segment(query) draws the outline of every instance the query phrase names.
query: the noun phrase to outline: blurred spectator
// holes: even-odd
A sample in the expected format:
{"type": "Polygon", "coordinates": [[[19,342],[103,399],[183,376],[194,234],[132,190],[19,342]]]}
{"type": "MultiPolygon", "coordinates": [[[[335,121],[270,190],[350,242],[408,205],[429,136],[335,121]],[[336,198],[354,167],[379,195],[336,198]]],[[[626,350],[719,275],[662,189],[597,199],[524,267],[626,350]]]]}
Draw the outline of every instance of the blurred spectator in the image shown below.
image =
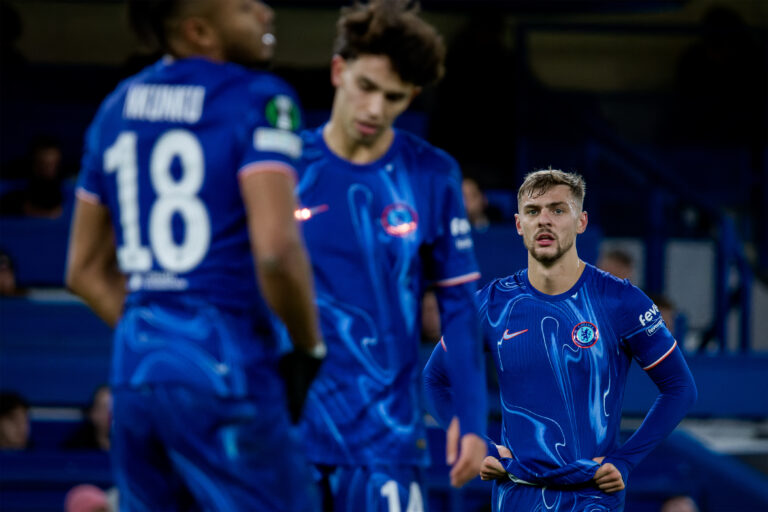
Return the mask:
{"type": "Polygon", "coordinates": [[[22,291],[17,286],[16,281],[14,264],[10,256],[5,252],[0,250],[0,296],[7,297],[22,295],[22,291]]]}
{"type": "Polygon", "coordinates": [[[74,450],[101,450],[108,451],[110,447],[110,432],[112,416],[112,395],[109,387],[105,385],[99,387],[94,393],[90,404],[85,412],[85,418],[80,428],[64,443],[63,448],[74,450]]]}
{"type": "Polygon", "coordinates": [[[495,209],[490,207],[486,196],[475,179],[469,177],[465,177],[462,182],[462,187],[463,199],[468,219],[474,230],[480,232],[486,231],[492,222],[498,221],[500,217],[500,213],[495,209]]]}
{"type": "Polygon", "coordinates": [[[650,294],[649,297],[659,309],[663,319],[669,330],[682,347],[687,335],[688,325],[686,316],[678,310],[673,301],[664,295],[650,294]]]}
{"type": "Polygon", "coordinates": [[[649,297],[659,309],[662,317],[668,328],[668,329],[674,333],[673,329],[677,312],[675,307],[671,300],[662,295],[649,295],[649,297]]]}
{"type": "Polygon", "coordinates": [[[660,512],[699,512],[699,509],[694,500],[688,496],[674,496],[664,501],[660,509],[660,512]]]}
{"type": "Polygon", "coordinates": [[[33,217],[52,218],[58,217],[62,214],[64,199],[62,189],[63,174],[62,163],[62,151],[58,140],[48,136],[41,136],[34,141],[31,147],[26,175],[28,182],[24,189],[7,193],[0,200],[0,214],[7,215],[21,215],[33,217]]]}
{"type": "Polygon", "coordinates": [[[612,249],[601,254],[596,266],[601,269],[621,279],[628,279],[633,282],[634,276],[634,261],[631,255],[626,251],[619,249],[612,249]]]}
{"type": "Polygon", "coordinates": [[[0,392],[0,450],[23,450],[30,447],[29,433],[30,435],[29,406],[25,399],[17,393],[13,392],[0,392]]]}
{"type": "Polygon", "coordinates": [[[426,290],[422,299],[422,342],[432,345],[440,339],[441,335],[441,326],[439,306],[436,296],[432,289],[426,290]]]}
{"type": "Polygon", "coordinates": [[[65,499],[65,512],[113,512],[113,509],[109,502],[108,497],[106,492],[98,487],[88,484],[82,484],[74,487],[67,492],[65,499]]]}

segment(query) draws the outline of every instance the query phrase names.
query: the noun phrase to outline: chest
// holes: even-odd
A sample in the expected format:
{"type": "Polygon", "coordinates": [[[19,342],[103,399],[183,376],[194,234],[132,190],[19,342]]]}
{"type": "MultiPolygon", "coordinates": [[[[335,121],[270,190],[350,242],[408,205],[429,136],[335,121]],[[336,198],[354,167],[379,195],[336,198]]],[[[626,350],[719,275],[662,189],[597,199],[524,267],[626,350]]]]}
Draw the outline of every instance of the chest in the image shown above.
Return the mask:
{"type": "Polygon", "coordinates": [[[588,382],[596,375],[609,375],[623,353],[608,318],[577,297],[556,303],[545,302],[529,296],[512,298],[501,307],[489,310],[489,316],[497,316],[484,323],[486,335],[500,379],[518,382],[521,376],[530,376],[538,379],[550,375],[555,379],[583,380],[588,382]]]}
{"type": "Polygon", "coordinates": [[[315,251],[358,254],[362,251],[395,257],[403,253],[414,254],[430,232],[429,191],[425,190],[406,173],[390,163],[378,168],[359,172],[327,165],[310,168],[301,178],[298,191],[300,206],[298,215],[307,244],[315,251]]]}

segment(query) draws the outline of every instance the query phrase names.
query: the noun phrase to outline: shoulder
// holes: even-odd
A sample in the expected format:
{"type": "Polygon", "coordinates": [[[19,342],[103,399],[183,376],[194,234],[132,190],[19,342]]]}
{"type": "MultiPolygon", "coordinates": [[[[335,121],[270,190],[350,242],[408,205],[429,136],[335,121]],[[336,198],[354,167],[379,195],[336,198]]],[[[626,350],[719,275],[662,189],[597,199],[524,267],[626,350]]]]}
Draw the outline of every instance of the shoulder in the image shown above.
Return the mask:
{"type": "Polygon", "coordinates": [[[319,146],[322,142],[322,125],[321,127],[312,129],[303,129],[300,133],[301,138],[305,146],[319,146]]]}
{"type": "Polygon", "coordinates": [[[621,279],[608,272],[596,267],[592,264],[586,263],[586,271],[591,272],[591,281],[593,285],[601,290],[612,291],[619,293],[623,290],[633,286],[628,279],[621,279]]]}
{"type": "Polygon", "coordinates": [[[232,69],[233,76],[237,76],[238,74],[242,74],[242,78],[246,81],[250,90],[257,92],[266,96],[287,95],[295,99],[297,96],[293,87],[280,77],[272,73],[265,71],[257,71],[249,70],[233,63],[227,63],[232,69]]]}
{"type": "Polygon", "coordinates": [[[152,69],[156,65],[152,65],[144,69],[138,73],[128,77],[119,82],[113,91],[107,95],[102,102],[96,117],[97,120],[105,113],[116,107],[121,108],[122,103],[130,88],[135,85],[140,84],[145,82],[150,74],[152,69]]]}
{"type": "Polygon", "coordinates": [[[644,294],[638,287],[634,285],[627,279],[621,279],[607,272],[587,263],[587,271],[592,272],[591,279],[592,286],[603,295],[619,297],[620,298],[628,296],[626,295],[644,294]]]}
{"type": "Polygon", "coordinates": [[[620,279],[609,273],[590,265],[593,274],[591,280],[595,293],[602,301],[604,306],[612,316],[617,318],[623,316],[636,316],[642,314],[649,308],[653,306],[652,302],[642,290],[627,279],[620,279]]]}
{"type": "Polygon", "coordinates": [[[498,302],[506,303],[509,299],[526,292],[523,284],[525,269],[521,269],[515,273],[505,277],[493,279],[477,292],[478,304],[486,309],[490,306],[498,302]]]}
{"type": "Polygon", "coordinates": [[[283,111],[298,105],[298,97],[294,89],[285,80],[270,72],[250,69],[235,63],[226,62],[222,63],[213,62],[201,59],[187,59],[177,62],[176,69],[172,71],[188,80],[193,80],[207,88],[206,94],[212,93],[225,98],[230,102],[238,104],[243,101],[255,105],[259,104],[263,105],[282,97],[290,101],[286,106],[280,106],[283,111]]]}
{"type": "Polygon", "coordinates": [[[305,129],[301,131],[300,135],[302,142],[302,161],[310,162],[315,161],[322,157],[324,153],[323,148],[324,143],[322,133],[322,126],[314,129],[305,129]]]}
{"type": "Polygon", "coordinates": [[[432,145],[423,139],[411,133],[400,130],[397,135],[401,138],[402,150],[418,161],[419,167],[424,172],[436,174],[447,179],[451,179],[460,181],[461,175],[457,161],[445,151],[432,145]]]}
{"type": "Polygon", "coordinates": [[[89,148],[96,146],[101,139],[101,135],[104,127],[122,116],[125,100],[131,87],[140,84],[145,83],[158,63],[145,67],[142,71],[121,80],[116,86],[101,102],[92,120],[86,133],[86,143],[89,148]]]}

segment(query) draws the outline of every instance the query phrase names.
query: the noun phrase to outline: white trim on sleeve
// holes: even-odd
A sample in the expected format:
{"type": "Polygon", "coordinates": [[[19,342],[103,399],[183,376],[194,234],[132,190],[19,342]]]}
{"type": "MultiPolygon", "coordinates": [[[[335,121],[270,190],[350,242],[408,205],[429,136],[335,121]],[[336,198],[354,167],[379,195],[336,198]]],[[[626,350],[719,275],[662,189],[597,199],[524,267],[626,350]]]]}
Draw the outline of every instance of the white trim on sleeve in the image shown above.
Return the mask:
{"type": "Polygon", "coordinates": [[[663,361],[666,358],[670,355],[677,345],[676,339],[673,345],[669,350],[653,363],[645,367],[643,367],[643,370],[647,371],[653,368],[663,361]]]}

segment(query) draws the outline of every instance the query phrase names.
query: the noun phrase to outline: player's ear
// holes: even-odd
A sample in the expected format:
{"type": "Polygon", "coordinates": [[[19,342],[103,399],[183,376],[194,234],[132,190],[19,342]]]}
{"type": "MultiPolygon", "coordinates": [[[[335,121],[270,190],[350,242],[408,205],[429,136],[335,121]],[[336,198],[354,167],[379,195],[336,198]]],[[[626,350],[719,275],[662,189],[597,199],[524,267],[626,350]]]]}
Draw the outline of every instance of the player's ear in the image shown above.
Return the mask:
{"type": "Polygon", "coordinates": [[[524,234],[523,233],[520,221],[519,214],[515,213],[514,215],[515,219],[515,223],[518,234],[522,236],[524,234]]]}
{"type": "Polygon", "coordinates": [[[579,215],[579,223],[577,233],[581,234],[585,231],[588,224],[588,215],[586,211],[582,211],[579,215]]]}
{"type": "Polygon", "coordinates": [[[331,66],[331,82],[334,87],[339,87],[342,82],[342,74],[346,67],[347,63],[345,59],[337,54],[332,57],[331,66]]]}
{"type": "Polygon", "coordinates": [[[204,17],[192,16],[179,21],[179,31],[184,40],[190,44],[195,48],[201,50],[207,54],[219,51],[220,39],[218,34],[212,24],[207,21],[204,17]]]}

